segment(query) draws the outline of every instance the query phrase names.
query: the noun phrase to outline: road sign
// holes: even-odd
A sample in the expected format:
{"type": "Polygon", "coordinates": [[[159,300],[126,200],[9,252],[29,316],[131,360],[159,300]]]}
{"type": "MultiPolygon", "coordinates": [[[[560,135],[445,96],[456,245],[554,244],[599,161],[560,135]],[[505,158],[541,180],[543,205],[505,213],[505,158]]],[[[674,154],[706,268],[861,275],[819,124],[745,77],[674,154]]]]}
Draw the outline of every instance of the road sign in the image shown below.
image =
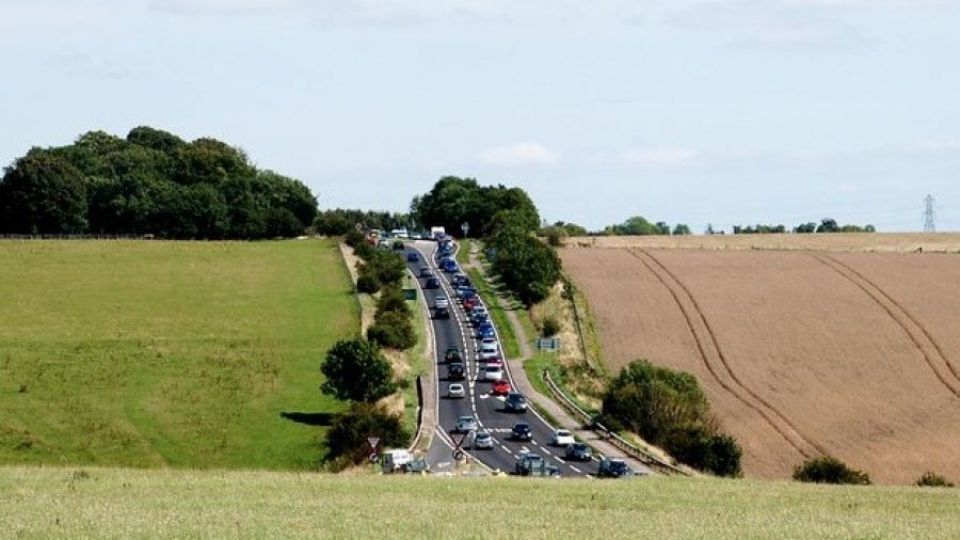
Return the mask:
{"type": "Polygon", "coordinates": [[[453,452],[453,458],[457,461],[461,461],[465,458],[465,454],[462,450],[458,449],[453,452]]]}
{"type": "Polygon", "coordinates": [[[465,238],[466,236],[467,238],[470,227],[468,222],[465,222],[461,224],[461,229],[465,238]]]}
{"type": "Polygon", "coordinates": [[[552,351],[557,351],[560,347],[560,342],[559,338],[539,338],[537,341],[537,346],[539,350],[552,351]]]}
{"type": "Polygon", "coordinates": [[[370,445],[371,449],[375,451],[380,440],[378,437],[368,437],[367,440],[370,445]]]}
{"type": "Polygon", "coordinates": [[[373,463],[376,463],[378,459],[378,456],[376,452],[374,452],[369,455],[369,461],[373,463]]]}

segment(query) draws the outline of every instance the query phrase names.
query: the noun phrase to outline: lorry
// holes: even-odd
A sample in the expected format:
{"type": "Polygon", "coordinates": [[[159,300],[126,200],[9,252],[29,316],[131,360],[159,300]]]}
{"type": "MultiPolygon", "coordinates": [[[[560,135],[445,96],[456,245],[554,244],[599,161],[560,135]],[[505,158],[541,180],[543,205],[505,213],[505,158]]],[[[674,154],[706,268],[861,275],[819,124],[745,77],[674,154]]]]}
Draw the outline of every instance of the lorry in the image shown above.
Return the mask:
{"type": "Polygon", "coordinates": [[[439,240],[443,238],[446,234],[445,227],[441,226],[432,226],[430,232],[431,237],[435,240],[439,240]]]}

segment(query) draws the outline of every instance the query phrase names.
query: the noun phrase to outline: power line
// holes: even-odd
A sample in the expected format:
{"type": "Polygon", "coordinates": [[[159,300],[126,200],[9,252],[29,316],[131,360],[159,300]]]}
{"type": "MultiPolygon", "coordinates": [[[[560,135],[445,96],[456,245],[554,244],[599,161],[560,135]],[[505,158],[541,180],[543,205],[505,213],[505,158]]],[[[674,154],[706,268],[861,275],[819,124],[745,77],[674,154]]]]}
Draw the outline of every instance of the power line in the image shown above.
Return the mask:
{"type": "Polygon", "coordinates": [[[924,223],[923,230],[929,233],[936,232],[935,213],[935,198],[931,195],[928,194],[925,199],[924,223]]]}

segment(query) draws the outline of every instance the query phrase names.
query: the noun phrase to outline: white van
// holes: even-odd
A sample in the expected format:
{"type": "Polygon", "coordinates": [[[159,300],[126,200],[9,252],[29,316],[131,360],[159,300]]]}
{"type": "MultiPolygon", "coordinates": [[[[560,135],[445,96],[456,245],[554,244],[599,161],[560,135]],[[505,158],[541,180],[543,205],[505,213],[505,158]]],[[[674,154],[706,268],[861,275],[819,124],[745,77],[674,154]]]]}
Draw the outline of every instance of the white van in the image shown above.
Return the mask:
{"type": "Polygon", "coordinates": [[[386,450],[381,456],[383,472],[388,473],[396,472],[401,470],[403,466],[409,463],[413,460],[413,457],[409,451],[405,449],[393,449],[391,450],[386,450]]]}

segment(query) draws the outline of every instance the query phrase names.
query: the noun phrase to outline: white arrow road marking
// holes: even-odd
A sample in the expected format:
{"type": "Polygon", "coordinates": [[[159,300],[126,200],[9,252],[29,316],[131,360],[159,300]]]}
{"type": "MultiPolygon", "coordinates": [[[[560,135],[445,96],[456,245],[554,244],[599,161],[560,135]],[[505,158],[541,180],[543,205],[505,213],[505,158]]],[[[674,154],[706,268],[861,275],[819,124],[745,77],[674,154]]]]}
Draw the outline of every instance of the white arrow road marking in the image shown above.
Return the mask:
{"type": "Polygon", "coordinates": [[[522,446],[521,448],[521,452],[525,453],[529,453],[530,451],[526,446],[522,446]]]}
{"type": "Polygon", "coordinates": [[[492,396],[489,395],[491,394],[480,394],[479,397],[481,399],[487,399],[492,396]]]}

